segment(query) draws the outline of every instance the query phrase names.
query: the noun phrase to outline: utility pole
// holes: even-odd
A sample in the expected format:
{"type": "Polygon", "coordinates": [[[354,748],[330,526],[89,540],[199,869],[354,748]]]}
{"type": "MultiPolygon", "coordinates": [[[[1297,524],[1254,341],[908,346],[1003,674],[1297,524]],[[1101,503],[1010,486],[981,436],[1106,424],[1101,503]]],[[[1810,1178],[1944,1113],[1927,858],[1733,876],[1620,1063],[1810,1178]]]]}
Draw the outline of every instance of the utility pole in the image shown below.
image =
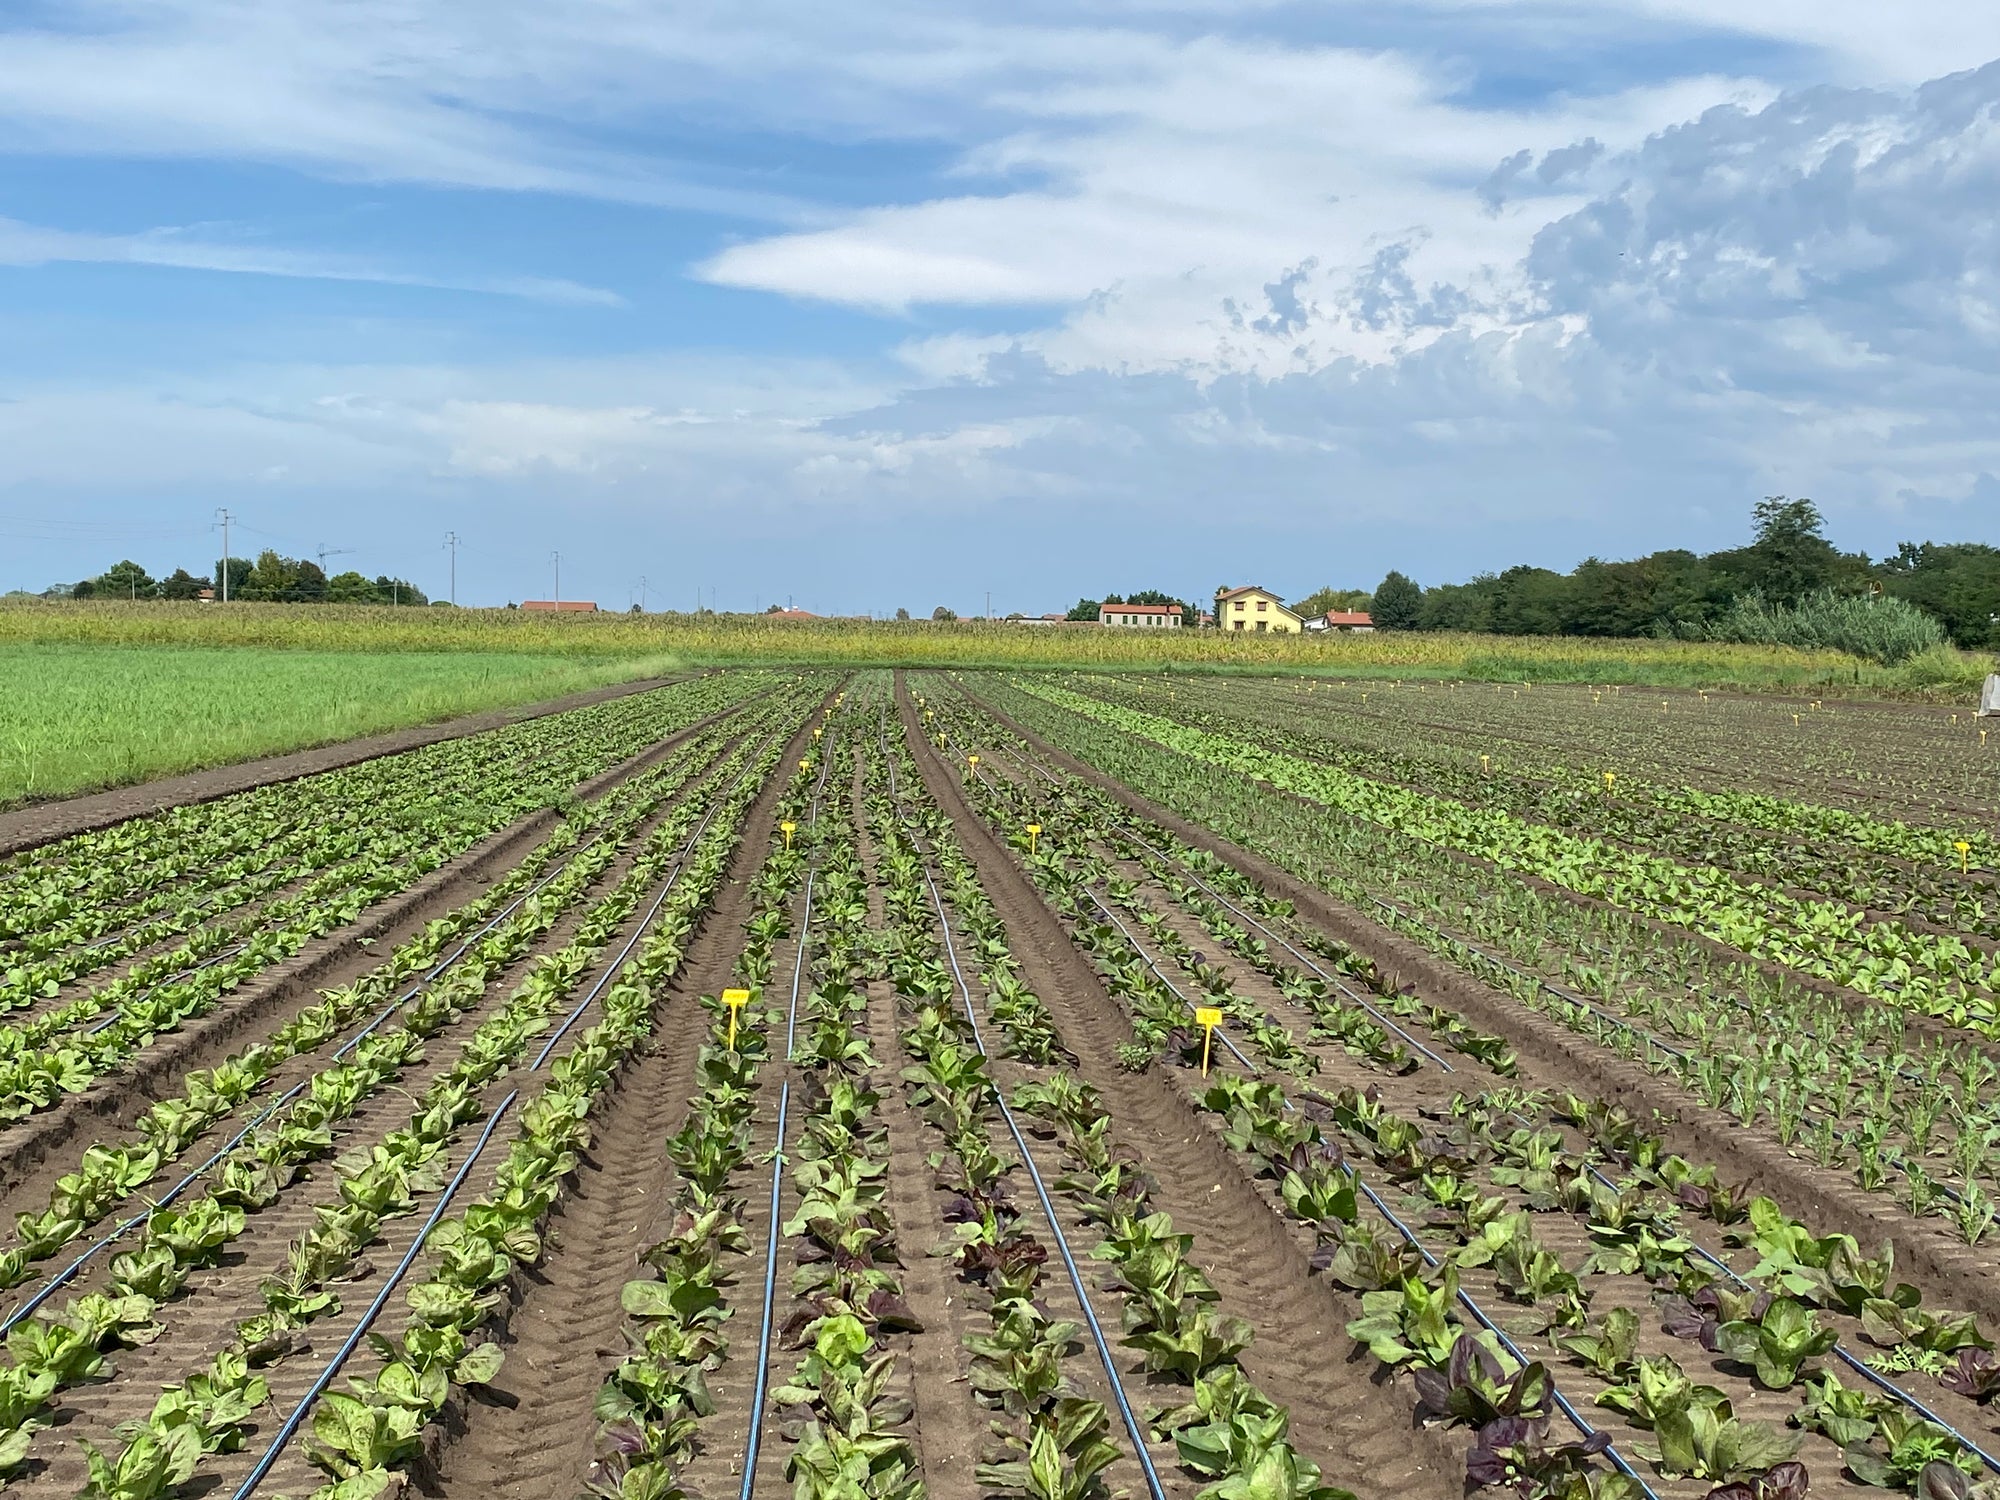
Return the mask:
{"type": "Polygon", "coordinates": [[[450,598],[452,605],[456,605],[455,567],[456,551],[459,541],[456,531],[448,531],[445,545],[450,551],[450,598]]]}
{"type": "Polygon", "coordinates": [[[991,598],[990,589],[985,592],[985,616],[988,621],[992,619],[991,598]]]}
{"type": "Polygon", "coordinates": [[[648,581],[646,575],[642,575],[638,581],[640,592],[640,606],[642,614],[646,612],[647,604],[647,591],[648,581]]]}
{"type": "Polygon", "coordinates": [[[232,518],[229,510],[225,507],[218,507],[223,533],[223,557],[221,571],[221,600],[226,604],[229,599],[229,564],[230,558],[229,529],[232,518]]]}
{"type": "Polygon", "coordinates": [[[560,551],[553,551],[551,555],[553,568],[554,589],[553,602],[560,604],[560,551]]]}

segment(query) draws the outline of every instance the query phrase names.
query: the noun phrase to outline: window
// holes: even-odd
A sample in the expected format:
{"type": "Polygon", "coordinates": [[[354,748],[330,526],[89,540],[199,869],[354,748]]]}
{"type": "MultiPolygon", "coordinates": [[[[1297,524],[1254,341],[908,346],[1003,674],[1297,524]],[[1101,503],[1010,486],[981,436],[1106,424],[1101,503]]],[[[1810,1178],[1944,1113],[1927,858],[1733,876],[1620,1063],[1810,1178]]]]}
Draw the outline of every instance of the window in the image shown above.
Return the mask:
{"type": "Polygon", "coordinates": [[[1267,622],[1261,620],[1256,623],[1256,628],[1258,632],[1265,632],[1267,629],[1267,622]]]}
{"type": "Polygon", "coordinates": [[[1261,614],[1266,612],[1268,607],[1267,601],[1261,599],[1257,601],[1257,611],[1261,614]]]}
{"type": "Polygon", "coordinates": [[[1234,612],[1241,613],[1245,611],[1246,606],[1244,601],[1239,600],[1234,603],[1234,612]]]}
{"type": "Polygon", "coordinates": [[[1239,620],[1232,622],[1232,628],[1238,631],[1243,631],[1245,622],[1239,620]]]}

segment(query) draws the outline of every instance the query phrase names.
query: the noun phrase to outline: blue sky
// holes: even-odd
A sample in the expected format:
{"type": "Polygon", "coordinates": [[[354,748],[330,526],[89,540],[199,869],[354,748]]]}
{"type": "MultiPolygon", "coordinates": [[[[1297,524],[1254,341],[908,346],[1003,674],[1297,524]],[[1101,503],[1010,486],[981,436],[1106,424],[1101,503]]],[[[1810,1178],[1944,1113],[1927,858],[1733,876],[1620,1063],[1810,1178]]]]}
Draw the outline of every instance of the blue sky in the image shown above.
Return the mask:
{"type": "Polygon", "coordinates": [[[1112,588],[1371,586],[1391,566],[1436,583],[1490,567],[1740,542],[1751,502],[1769,492],[1816,497],[1842,544],[1882,553],[1904,538],[2000,540],[2000,10],[1934,0],[1379,0],[1371,5],[1078,0],[1063,5],[755,4],[386,0],[69,0],[0,10],[0,589],[78,578],[128,554],[159,570],[216,556],[215,507],[240,517],[238,551],[269,544],[445,588],[444,533],[458,532],[460,599],[479,604],[546,595],[560,549],[564,596],[691,606],[704,589],[725,609],[787,600],[821,612],[1048,609],[1112,588]]]}

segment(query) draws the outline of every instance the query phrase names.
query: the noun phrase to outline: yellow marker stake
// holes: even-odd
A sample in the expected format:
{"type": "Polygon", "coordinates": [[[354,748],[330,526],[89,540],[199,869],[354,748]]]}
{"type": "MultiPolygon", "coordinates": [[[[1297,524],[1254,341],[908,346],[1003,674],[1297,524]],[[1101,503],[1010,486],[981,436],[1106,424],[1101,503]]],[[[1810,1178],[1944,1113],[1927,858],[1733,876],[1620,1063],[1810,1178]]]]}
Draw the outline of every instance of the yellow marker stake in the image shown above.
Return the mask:
{"type": "Polygon", "coordinates": [[[780,827],[784,835],[787,850],[791,849],[793,841],[793,836],[796,830],[796,822],[789,820],[781,822],[780,827]]]}
{"type": "Polygon", "coordinates": [[[799,769],[803,772],[809,771],[812,763],[809,759],[802,759],[799,763],[799,769]]]}
{"type": "Polygon", "coordinates": [[[1615,785],[1615,773],[1607,771],[1603,773],[1603,779],[1605,788],[1608,793],[1612,791],[1615,785]]]}
{"type": "Polygon", "coordinates": [[[750,990],[735,988],[722,990],[721,999],[729,1008],[730,1013],[727,1044],[728,1050],[734,1051],[740,1011],[750,998],[750,990]]]}
{"type": "Polygon", "coordinates": [[[1970,843],[1961,839],[1955,843],[1955,847],[1961,856],[1962,873],[1969,873],[1969,857],[1970,843]]]}
{"type": "Polygon", "coordinates": [[[1202,1065],[1202,1071],[1204,1078],[1208,1075],[1210,1063],[1210,1053],[1214,1029],[1223,1023],[1223,1011],[1216,1007],[1196,1007],[1195,1012],[1195,1019],[1204,1029],[1204,1045],[1202,1065]]]}
{"type": "Polygon", "coordinates": [[[979,757],[975,754],[968,756],[968,765],[976,771],[979,761],[979,757]]]}
{"type": "Polygon", "coordinates": [[[1481,754],[1480,759],[1483,773],[1490,774],[1491,765],[1490,758],[1490,754],[1481,754]]]}
{"type": "Polygon", "coordinates": [[[1031,857],[1035,854],[1039,834],[1042,830],[1042,825],[1035,823],[1026,824],[1026,831],[1030,837],[1031,844],[1030,849],[1031,857]]]}

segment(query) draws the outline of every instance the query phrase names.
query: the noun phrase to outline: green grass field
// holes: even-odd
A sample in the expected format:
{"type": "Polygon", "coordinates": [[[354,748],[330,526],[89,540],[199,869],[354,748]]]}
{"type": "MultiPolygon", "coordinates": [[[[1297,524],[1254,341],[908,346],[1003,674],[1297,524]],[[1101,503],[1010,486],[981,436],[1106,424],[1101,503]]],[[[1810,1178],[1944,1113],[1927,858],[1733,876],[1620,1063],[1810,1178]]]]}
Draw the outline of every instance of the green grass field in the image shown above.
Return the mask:
{"type": "Polygon", "coordinates": [[[211,649],[80,644],[0,644],[0,807],[149,779],[496,708],[540,701],[601,685],[663,674],[679,664],[665,655],[621,657],[478,652],[380,653],[352,650],[211,649]]]}

